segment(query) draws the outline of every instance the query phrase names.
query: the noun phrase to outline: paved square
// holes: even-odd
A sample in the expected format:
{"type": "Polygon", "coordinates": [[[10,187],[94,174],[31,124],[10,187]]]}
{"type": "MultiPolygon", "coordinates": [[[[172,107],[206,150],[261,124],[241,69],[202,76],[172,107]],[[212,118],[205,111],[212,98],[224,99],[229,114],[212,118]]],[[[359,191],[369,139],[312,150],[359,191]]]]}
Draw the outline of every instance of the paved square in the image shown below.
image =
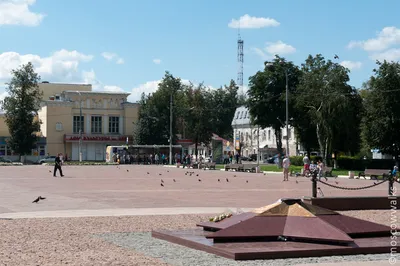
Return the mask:
{"type": "MultiPolygon", "coordinates": [[[[311,183],[309,179],[302,177],[291,177],[289,182],[282,182],[282,174],[263,174],[232,172],[227,172],[216,170],[190,170],[159,166],[127,165],[118,166],[63,166],[65,177],[61,178],[52,176],[52,166],[17,166],[0,167],[0,213],[57,211],[62,210],[107,210],[139,208],[207,207],[225,207],[254,208],[269,204],[282,197],[292,197],[311,196],[311,183]],[[39,195],[48,198],[36,204],[30,203],[39,195]],[[194,171],[192,176],[184,175],[188,171],[194,171]],[[164,182],[161,187],[161,178],[164,182]]],[[[388,184],[383,184],[369,189],[352,191],[336,189],[320,184],[325,196],[387,196],[388,184]]],[[[358,187],[373,184],[372,180],[360,180],[336,179],[340,186],[351,187],[358,187]]],[[[335,178],[328,181],[335,184],[335,178]]]]}

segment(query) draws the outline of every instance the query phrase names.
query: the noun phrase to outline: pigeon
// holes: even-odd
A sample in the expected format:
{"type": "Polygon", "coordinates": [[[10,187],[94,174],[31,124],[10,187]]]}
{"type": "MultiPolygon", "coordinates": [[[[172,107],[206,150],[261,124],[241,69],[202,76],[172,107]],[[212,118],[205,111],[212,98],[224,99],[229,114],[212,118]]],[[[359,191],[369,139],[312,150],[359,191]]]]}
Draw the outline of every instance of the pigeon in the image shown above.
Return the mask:
{"type": "Polygon", "coordinates": [[[187,175],[187,172],[184,174],[187,175]]]}
{"type": "Polygon", "coordinates": [[[163,179],[161,179],[161,183],[164,183],[163,179]]]}
{"type": "Polygon", "coordinates": [[[160,176],[163,174],[159,173],[159,177],[160,176]]]}
{"type": "Polygon", "coordinates": [[[165,184],[161,183],[161,186],[164,187],[164,185],[165,184]]]}
{"type": "Polygon", "coordinates": [[[39,199],[42,200],[47,199],[44,197],[39,196],[39,199]]]}
{"type": "Polygon", "coordinates": [[[198,179],[199,182],[201,182],[201,179],[198,179]]]}
{"type": "Polygon", "coordinates": [[[150,174],[148,171],[147,174],[150,174]]]}
{"type": "Polygon", "coordinates": [[[334,59],[339,59],[338,55],[335,54],[334,57],[334,59]]]}
{"type": "Polygon", "coordinates": [[[40,199],[40,195],[38,198],[37,196],[37,200],[36,198],[32,203],[38,203],[40,199]]]}
{"type": "Polygon", "coordinates": [[[218,179],[218,182],[220,182],[220,179],[218,179]]]}
{"type": "Polygon", "coordinates": [[[296,180],[297,185],[298,183],[298,181],[296,180]]]}
{"type": "Polygon", "coordinates": [[[226,178],[226,182],[229,182],[229,180],[230,179],[226,178]]]}
{"type": "Polygon", "coordinates": [[[173,178],[173,182],[176,182],[175,178],[174,180],[173,178]]]}
{"type": "Polygon", "coordinates": [[[339,184],[339,182],[337,181],[334,182],[337,184],[339,184]]]}
{"type": "Polygon", "coordinates": [[[49,170],[49,173],[51,173],[51,170],[49,170]]]}
{"type": "Polygon", "coordinates": [[[196,174],[196,176],[199,176],[199,174],[196,174]]]}
{"type": "Polygon", "coordinates": [[[236,177],[236,175],[233,176],[236,177]]]}
{"type": "Polygon", "coordinates": [[[246,180],[246,183],[248,183],[248,180],[246,180]]]}
{"type": "Polygon", "coordinates": [[[125,170],[128,172],[129,172],[129,169],[125,170]]]}

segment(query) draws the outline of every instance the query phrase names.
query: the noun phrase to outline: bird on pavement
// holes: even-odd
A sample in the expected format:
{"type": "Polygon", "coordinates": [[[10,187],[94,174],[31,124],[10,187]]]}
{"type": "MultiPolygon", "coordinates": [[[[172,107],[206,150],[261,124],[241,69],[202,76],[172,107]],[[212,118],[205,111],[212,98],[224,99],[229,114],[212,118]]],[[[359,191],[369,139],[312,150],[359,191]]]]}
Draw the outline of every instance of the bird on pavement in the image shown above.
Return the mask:
{"type": "Polygon", "coordinates": [[[229,180],[230,179],[226,178],[226,182],[229,182],[229,180]]]}
{"type": "Polygon", "coordinates": [[[129,169],[125,170],[128,172],[129,172],[129,169]]]}
{"type": "Polygon", "coordinates": [[[220,182],[220,179],[218,179],[218,182],[220,182]]]}
{"type": "Polygon", "coordinates": [[[148,171],[147,174],[150,174],[148,171]]]}
{"type": "Polygon", "coordinates": [[[161,186],[164,187],[164,185],[165,184],[161,183],[161,186]]]}
{"type": "Polygon", "coordinates": [[[173,178],[173,182],[176,182],[175,178],[174,180],[173,178]]]}
{"type": "Polygon", "coordinates": [[[161,183],[164,183],[163,179],[161,179],[161,183]]]}
{"type": "Polygon", "coordinates": [[[298,183],[297,179],[296,182],[297,183],[298,183]]]}
{"type": "Polygon", "coordinates": [[[246,183],[248,183],[248,180],[246,180],[246,183]]]}
{"type": "Polygon", "coordinates": [[[159,177],[160,176],[163,174],[159,173],[159,177]]]}
{"type": "Polygon", "coordinates": [[[198,179],[199,182],[201,182],[201,179],[198,179]]]}
{"type": "Polygon", "coordinates": [[[45,197],[39,196],[39,199],[42,200],[47,199],[45,197]]]}

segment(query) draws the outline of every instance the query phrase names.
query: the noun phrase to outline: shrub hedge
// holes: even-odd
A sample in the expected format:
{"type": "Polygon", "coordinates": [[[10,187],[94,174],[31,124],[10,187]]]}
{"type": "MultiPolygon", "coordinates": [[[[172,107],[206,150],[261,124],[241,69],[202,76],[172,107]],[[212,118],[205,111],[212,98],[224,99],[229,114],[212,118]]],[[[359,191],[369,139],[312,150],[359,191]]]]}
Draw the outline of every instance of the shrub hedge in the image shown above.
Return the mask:
{"type": "MultiPolygon", "coordinates": [[[[345,156],[340,156],[337,160],[337,164],[338,168],[343,169],[350,170],[363,171],[366,169],[392,169],[395,164],[395,161],[391,159],[361,159],[357,157],[345,156]]],[[[291,156],[290,159],[292,165],[297,166],[303,166],[303,156],[291,156]]],[[[311,156],[311,161],[315,162],[323,158],[316,156],[311,156]]]]}

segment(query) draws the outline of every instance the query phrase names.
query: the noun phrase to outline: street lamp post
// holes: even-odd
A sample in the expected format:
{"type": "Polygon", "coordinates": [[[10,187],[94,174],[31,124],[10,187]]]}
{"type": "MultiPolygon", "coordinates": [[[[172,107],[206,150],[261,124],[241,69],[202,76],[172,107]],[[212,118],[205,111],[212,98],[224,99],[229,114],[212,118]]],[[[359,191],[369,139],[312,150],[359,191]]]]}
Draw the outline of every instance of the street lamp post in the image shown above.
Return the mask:
{"type": "Polygon", "coordinates": [[[289,88],[288,81],[288,73],[287,69],[285,69],[286,85],[286,157],[289,157],[289,113],[288,96],[288,92],[289,88]]]}
{"type": "Polygon", "coordinates": [[[82,99],[81,94],[78,90],[77,92],[79,95],[80,110],[79,127],[79,161],[81,164],[82,160],[82,121],[83,123],[82,114],[82,99]]]}
{"type": "Polygon", "coordinates": [[[172,130],[173,124],[173,97],[171,92],[170,97],[170,125],[169,146],[169,164],[172,165],[172,138],[173,134],[172,130]]]}

